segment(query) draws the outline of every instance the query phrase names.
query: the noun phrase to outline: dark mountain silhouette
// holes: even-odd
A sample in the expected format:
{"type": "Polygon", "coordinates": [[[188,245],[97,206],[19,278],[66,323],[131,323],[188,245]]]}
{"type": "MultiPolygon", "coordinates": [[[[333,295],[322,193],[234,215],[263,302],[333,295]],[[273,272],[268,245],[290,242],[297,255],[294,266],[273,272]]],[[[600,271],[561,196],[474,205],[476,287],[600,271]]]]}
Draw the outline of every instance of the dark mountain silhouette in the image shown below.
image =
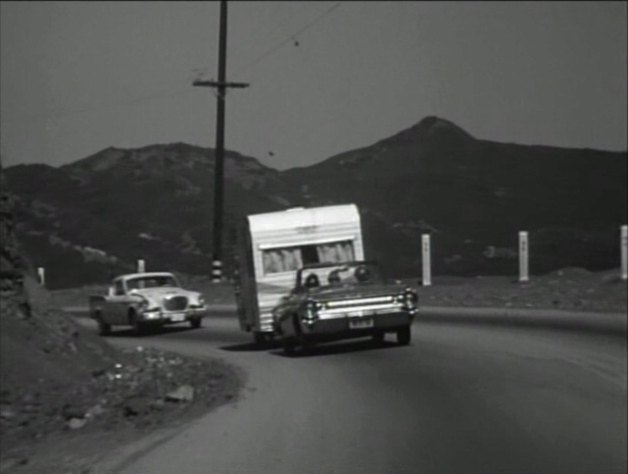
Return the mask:
{"type": "MultiPolygon", "coordinates": [[[[367,255],[381,260],[392,275],[406,276],[420,274],[420,234],[432,234],[434,273],[439,274],[476,275],[481,274],[517,274],[517,231],[526,229],[530,234],[532,273],[541,273],[567,266],[581,266],[592,270],[616,267],[619,261],[618,226],[626,222],[627,153],[497,143],[475,138],[449,121],[429,116],[410,128],[367,147],[340,154],[315,165],[280,172],[262,165],[256,159],[227,151],[225,164],[226,188],[225,245],[232,243],[232,224],[246,214],[303,206],[356,202],[362,213],[367,255]]],[[[57,168],[44,165],[19,165],[6,169],[8,183],[17,205],[20,238],[35,266],[46,266],[50,284],[61,287],[106,280],[114,273],[133,268],[138,257],[147,259],[148,267],[206,274],[210,273],[211,231],[213,200],[213,150],[179,143],[129,150],[110,148],[77,162],[57,168]]]]}
{"type": "Polygon", "coordinates": [[[419,268],[420,258],[418,244],[421,233],[432,233],[437,269],[442,273],[467,274],[516,272],[517,232],[524,229],[530,232],[534,272],[543,272],[567,265],[577,265],[595,269],[619,265],[618,226],[626,221],[626,199],[627,155],[623,153],[498,143],[474,138],[450,122],[429,116],[413,127],[367,147],[338,155],[311,167],[289,170],[282,174],[288,182],[308,193],[311,203],[318,204],[340,201],[356,202],[365,214],[371,253],[389,262],[393,268],[406,273],[419,268]]]}

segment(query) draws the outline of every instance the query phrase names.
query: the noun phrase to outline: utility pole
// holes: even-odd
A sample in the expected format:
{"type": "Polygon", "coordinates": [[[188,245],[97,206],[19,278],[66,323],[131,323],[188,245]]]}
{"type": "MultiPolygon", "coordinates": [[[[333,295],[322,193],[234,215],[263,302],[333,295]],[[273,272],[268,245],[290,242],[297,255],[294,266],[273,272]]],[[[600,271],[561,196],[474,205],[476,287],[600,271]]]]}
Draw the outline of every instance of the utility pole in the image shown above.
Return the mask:
{"type": "Polygon", "coordinates": [[[243,83],[226,82],[226,53],[227,31],[227,0],[220,0],[220,9],[219,51],[218,60],[218,81],[212,81],[196,80],[192,85],[217,88],[217,96],[216,143],[215,150],[214,187],[214,211],[213,234],[212,277],[212,282],[220,282],[222,278],[222,248],[223,206],[224,159],[225,100],[226,88],[246,88],[249,84],[243,83]]]}

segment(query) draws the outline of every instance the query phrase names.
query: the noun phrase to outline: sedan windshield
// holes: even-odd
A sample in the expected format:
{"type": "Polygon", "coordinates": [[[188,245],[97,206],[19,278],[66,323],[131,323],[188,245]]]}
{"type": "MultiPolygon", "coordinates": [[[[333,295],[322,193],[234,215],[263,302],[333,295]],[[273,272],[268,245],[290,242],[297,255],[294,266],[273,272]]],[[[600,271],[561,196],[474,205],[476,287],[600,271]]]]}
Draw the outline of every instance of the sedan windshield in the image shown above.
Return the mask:
{"type": "Polygon", "coordinates": [[[128,290],[136,289],[140,289],[162,287],[179,287],[179,285],[175,278],[168,276],[158,276],[154,277],[140,277],[128,280],[127,283],[128,290]]]}

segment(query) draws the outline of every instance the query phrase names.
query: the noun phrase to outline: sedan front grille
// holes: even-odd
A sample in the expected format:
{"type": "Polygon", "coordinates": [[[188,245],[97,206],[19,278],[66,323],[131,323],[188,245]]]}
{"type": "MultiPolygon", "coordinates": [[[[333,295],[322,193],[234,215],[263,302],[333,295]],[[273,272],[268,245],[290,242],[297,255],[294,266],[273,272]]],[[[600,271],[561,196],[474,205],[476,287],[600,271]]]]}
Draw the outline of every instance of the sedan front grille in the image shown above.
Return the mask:
{"type": "Polygon", "coordinates": [[[164,309],[168,311],[178,311],[186,309],[188,305],[188,298],[184,296],[175,296],[168,298],[164,298],[164,309]]]}

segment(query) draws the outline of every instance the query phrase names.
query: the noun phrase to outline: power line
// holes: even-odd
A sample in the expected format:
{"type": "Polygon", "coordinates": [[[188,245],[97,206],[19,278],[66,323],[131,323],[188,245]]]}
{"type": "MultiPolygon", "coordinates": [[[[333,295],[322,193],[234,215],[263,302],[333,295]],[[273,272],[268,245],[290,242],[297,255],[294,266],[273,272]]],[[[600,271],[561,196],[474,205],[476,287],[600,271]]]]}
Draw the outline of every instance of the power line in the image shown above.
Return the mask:
{"type": "Polygon", "coordinates": [[[239,69],[234,75],[239,74],[251,68],[286,44],[294,40],[295,37],[301,34],[313,26],[340,6],[339,2],[323,12],[312,21],[280,42],[251,62],[247,65],[239,69]]]}
{"type": "MultiPolygon", "coordinates": [[[[193,93],[188,89],[178,88],[139,97],[133,99],[100,105],[93,106],[74,109],[56,109],[49,113],[33,114],[27,114],[19,117],[23,119],[40,118],[60,118],[69,116],[118,108],[145,102],[167,98],[184,95],[193,93]]],[[[261,55],[253,61],[239,70],[234,75],[240,74],[246,70],[251,68],[286,44],[294,40],[294,38],[312,27],[342,5],[338,2],[320,14],[309,23],[302,27],[261,55]]],[[[274,30],[283,24],[282,20],[279,24],[275,25],[274,30]]]]}
{"type": "MultiPolygon", "coordinates": [[[[230,47],[232,54],[236,54],[243,50],[245,46],[255,43],[259,44],[262,40],[270,36],[286,24],[288,18],[284,15],[281,19],[270,28],[265,28],[263,25],[251,35],[249,39],[241,42],[234,47],[230,47]]],[[[275,10],[273,10],[273,14],[276,15],[276,11],[278,7],[275,7],[275,10]]]]}

